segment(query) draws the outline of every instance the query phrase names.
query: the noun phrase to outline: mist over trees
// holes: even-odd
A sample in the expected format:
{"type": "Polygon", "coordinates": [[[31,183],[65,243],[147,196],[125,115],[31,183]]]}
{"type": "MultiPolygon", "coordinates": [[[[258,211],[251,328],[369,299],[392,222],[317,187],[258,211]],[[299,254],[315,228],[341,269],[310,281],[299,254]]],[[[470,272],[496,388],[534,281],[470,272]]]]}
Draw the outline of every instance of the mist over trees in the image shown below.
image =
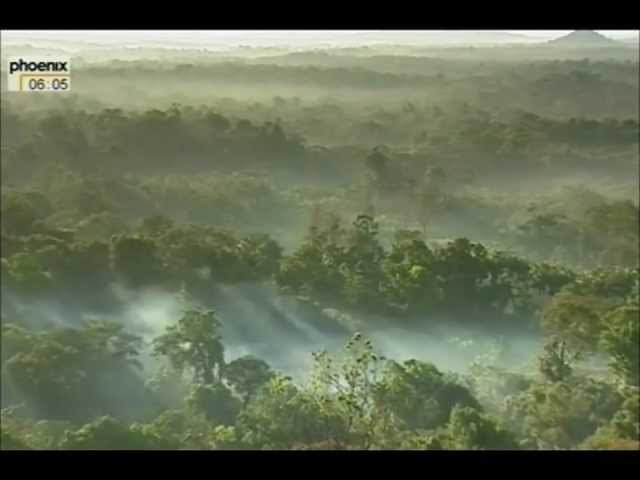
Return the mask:
{"type": "MultiPolygon", "coordinates": [[[[0,179],[2,334],[2,449],[640,449],[639,336],[639,185],[638,49],[613,42],[605,46],[517,45],[442,48],[405,45],[307,49],[259,48],[220,51],[142,47],[90,49],[80,45],[73,59],[73,91],[63,94],[7,92],[2,74],[0,179]]],[[[39,52],[43,47],[11,45],[9,52],[39,52]]]]}

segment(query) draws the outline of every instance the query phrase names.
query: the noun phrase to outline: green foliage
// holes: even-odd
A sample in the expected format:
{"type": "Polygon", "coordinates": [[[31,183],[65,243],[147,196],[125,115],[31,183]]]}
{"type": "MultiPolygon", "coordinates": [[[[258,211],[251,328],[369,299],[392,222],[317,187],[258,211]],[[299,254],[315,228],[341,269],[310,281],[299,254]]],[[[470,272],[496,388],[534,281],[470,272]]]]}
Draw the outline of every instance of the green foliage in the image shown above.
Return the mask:
{"type": "Polygon", "coordinates": [[[612,450],[616,451],[621,450],[631,450],[635,451],[640,450],[640,441],[617,437],[608,430],[604,429],[601,429],[592,436],[587,439],[581,446],[581,448],[589,450],[612,450]]]}
{"type": "Polygon", "coordinates": [[[429,268],[433,263],[434,254],[423,241],[416,239],[405,239],[399,238],[393,243],[391,251],[385,261],[386,282],[384,284],[384,293],[391,303],[407,307],[413,311],[429,311],[442,301],[444,293],[439,287],[437,280],[430,272],[429,268]]]}
{"type": "Polygon", "coordinates": [[[7,352],[3,354],[3,376],[10,389],[25,395],[29,407],[48,418],[61,419],[83,419],[96,413],[108,411],[112,408],[109,399],[102,397],[101,390],[103,382],[109,382],[113,375],[119,375],[122,383],[133,378],[127,379],[127,372],[131,375],[131,368],[140,367],[137,358],[141,344],[141,339],[124,331],[123,325],[110,322],[89,322],[81,329],[63,328],[41,333],[31,333],[10,324],[3,324],[3,351],[6,344],[7,352]]]}
{"type": "Polygon", "coordinates": [[[16,253],[7,259],[3,259],[3,267],[4,279],[18,290],[27,293],[38,293],[47,289],[51,283],[51,279],[44,270],[37,257],[24,253],[16,253]]]}
{"type": "Polygon", "coordinates": [[[32,344],[37,336],[24,328],[16,324],[7,322],[3,320],[1,327],[2,329],[2,363],[4,366],[4,363],[18,353],[26,351],[32,347],[32,344]]]}
{"type": "Polygon", "coordinates": [[[175,285],[185,281],[190,285],[206,285],[208,281],[231,283],[262,280],[271,276],[278,270],[282,249],[269,235],[248,235],[241,239],[229,233],[208,227],[192,225],[179,227],[175,226],[154,227],[144,223],[142,229],[150,234],[165,267],[166,283],[175,285]]]}
{"type": "Polygon", "coordinates": [[[575,377],[564,382],[546,383],[535,383],[527,390],[507,399],[504,417],[509,428],[520,436],[522,446],[526,448],[551,449],[569,449],[581,443],[607,423],[619,409],[622,402],[620,395],[612,385],[595,379],[575,377]]]}
{"type": "Polygon", "coordinates": [[[295,386],[291,380],[281,375],[277,375],[266,383],[259,393],[240,414],[238,420],[238,427],[243,443],[250,448],[267,449],[289,449],[322,444],[330,448],[343,448],[347,428],[341,415],[333,409],[334,403],[315,396],[295,386]]]}
{"type": "Polygon", "coordinates": [[[388,405],[392,413],[399,418],[408,429],[415,430],[429,430],[442,426],[448,422],[450,414],[456,406],[481,408],[477,401],[469,390],[452,380],[438,370],[434,365],[413,360],[409,360],[401,364],[394,362],[390,362],[380,385],[380,401],[388,405]]]}
{"type": "Polygon", "coordinates": [[[513,372],[503,367],[499,367],[493,364],[488,365],[476,361],[470,368],[471,389],[480,404],[489,412],[500,417],[503,413],[505,399],[521,393],[529,389],[533,382],[533,380],[530,376],[520,373],[513,372]]]}
{"type": "Polygon", "coordinates": [[[0,211],[1,225],[2,232],[8,234],[25,235],[33,232],[36,221],[42,219],[51,213],[52,209],[50,204],[46,196],[39,192],[14,192],[8,194],[2,193],[2,207],[0,211]]]}
{"type": "Polygon", "coordinates": [[[221,382],[217,382],[213,384],[195,385],[186,400],[187,407],[196,412],[204,414],[208,421],[216,425],[228,426],[233,425],[238,414],[241,408],[241,404],[239,400],[233,396],[231,391],[221,382]]]}
{"type": "Polygon", "coordinates": [[[442,434],[431,435],[422,433],[411,433],[403,437],[398,447],[403,450],[443,450],[446,440],[442,434]]]}
{"type": "Polygon", "coordinates": [[[127,236],[117,236],[113,244],[113,266],[116,273],[122,276],[124,280],[133,286],[137,287],[157,283],[162,277],[162,267],[157,252],[157,247],[152,241],[147,239],[127,236]]]}
{"type": "Polygon", "coordinates": [[[1,433],[0,444],[0,449],[5,450],[30,450],[30,448],[22,441],[11,434],[3,430],[1,433]]]}
{"type": "Polygon", "coordinates": [[[57,448],[63,436],[65,431],[70,425],[66,422],[59,422],[47,420],[36,421],[28,416],[21,414],[22,406],[14,406],[1,409],[1,421],[2,439],[0,445],[0,449],[15,450],[39,450],[44,449],[49,450],[57,448]]]}
{"type": "Polygon", "coordinates": [[[623,393],[624,401],[621,408],[614,416],[611,421],[611,425],[615,433],[618,437],[640,441],[640,397],[638,387],[627,387],[623,393]]]}
{"type": "Polygon", "coordinates": [[[476,449],[491,450],[510,450],[519,449],[515,436],[510,432],[501,427],[492,419],[474,408],[457,405],[453,409],[451,413],[451,417],[444,436],[447,447],[453,449],[476,450],[476,449]]]}
{"type": "Polygon", "coordinates": [[[290,256],[285,258],[276,277],[278,283],[281,287],[298,292],[315,294],[319,296],[335,297],[339,296],[345,283],[344,276],[337,267],[342,263],[341,259],[343,254],[342,249],[336,245],[326,244],[325,236],[321,233],[316,236],[313,231],[311,241],[304,244],[290,256]]]}
{"type": "Polygon", "coordinates": [[[246,405],[262,386],[273,377],[274,373],[266,362],[252,356],[248,355],[235,359],[224,366],[223,375],[237,393],[241,395],[245,404],[246,405]]]}
{"type": "Polygon", "coordinates": [[[212,436],[212,447],[217,450],[239,450],[244,448],[243,443],[238,438],[237,432],[235,427],[218,426],[214,430],[212,436]]]}
{"type": "Polygon", "coordinates": [[[92,214],[86,217],[76,224],[75,229],[75,235],[78,240],[89,242],[95,241],[106,242],[115,236],[127,233],[129,228],[126,222],[120,217],[108,212],[104,212],[96,214],[92,214]]]}
{"type": "Polygon", "coordinates": [[[572,364],[579,358],[579,352],[574,352],[570,353],[565,342],[558,339],[553,339],[544,346],[544,350],[542,354],[538,359],[538,367],[541,373],[546,380],[552,382],[560,382],[565,380],[571,376],[573,371],[572,364]]]}
{"type": "Polygon", "coordinates": [[[379,185],[383,185],[388,176],[388,165],[390,160],[380,149],[376,148],[366,157],[365,164],[370,171],[374,181],[379,185]]]}
{"type": "Polygon", "coordinates": [[[301,414],[297,412],[290,416],[293,411],[291,407],[298,390],[283,377],[275,377],[265,387],[259,401],[252,404],[241,413],[239,420],[240,427],[247,431],[246,435],[248,444],[261,445],[274,448],[291,448],[295,439],[295,422],[290,421],[301,414]],[[284,409],[289,410],[286,414],[284,409]],[[290,420],[285,423],[286,418],[290,420]]]}
{"type": "Polygon", "coordinates": [[[282,248],[272,239],[267,235],[251,235],[241,240],[237,246],[237,254],[244,264],[246,269],[252,272],[252,279],[256,280],[262,278],[267,277],[277,271],[282,254],[282,248]]]}
{"type": "Polygon", "coordinates": [[[545,263],[540,263],[531,265],[531,286],[542,293],[549,295],[554,295],[561,291],[564,286],[573,282],[576,278],[575,272],[561,265],[545,263]]]}
{"type": "Polygon", "coordinates": [[[243,441],[248,445],[261,445],[265,448],[342,449],[347,448],[363,449],[382,448],[396,444],[398,432],[392,415],[382,397],[383,389],[379,381],[382,360],[373,351],[372,344],[357,333],[346,346],[346,357],[336,362],[325,352],[314,354],[315,364],[310,383],[302,388],[295,386],[290,379],[278,375],[267,382],[239,417],[238,431],[243,433],[243,441]]]}
{"type": "Polygon", "coordinates": [[[60,449],[67,450],[165,450],[176,448],[171,443],[136,426],[127,427],[112,417],[101,417],[77,430],[73,431],[67,431],[60,445],[60,449]]]}
{"type": "Polygon", "coordinates": [[[212,385],[220,379],[224,361],[224,347],[222,343],[220,331],[221,323],[214,312],[196,309],[192,309],[185,312],[176,324],[167,326],[164,334],[157,337],[153,340],[153,354],[158,357],[162,356],[166,357],[174,368],[180,371],[188,370],[192,372],[194,382],[212,385]]]}
{"type": "MultiPolygon", "coordinates": [[[[344,435],[352,447],[363,449],[382,447],[382,442],[391,442],[394,429],[394,420],[386,402],[380,401],[381,389],[380,380],[386,360],[375,353],[371,341],[357,332],[345,346],[346,354],[344,360],[334,361],[326,352],[314,353],[315,362],[312,379],[312,390],[320,402],[331,405],[332,412],[340,418],[345,429],[344,435]]],[[[337,438],[331,438],[334,442],[343,443],[337,438]]]]}
{"type": "Polygon", "coordinates": [[[468,317],[492,317],[504,320],[532,315],[536,294],[558,287],[573,278],[558,270],[552,278],[523,259],[498,251],[489,250],[481,244],[471,242],[467,239],[457,239],[433,250],[415,236],[399,237],[393,242],[390,252],[386,252],[378,239],[378,224],[370,216],[360,215],[347,235],[337,235],[336,226],[312,227],[308,241],[290,256],[284,258],[276,280],[283,289],[330,300],[343,302],[345,305],[370,310],[387,310],[396,314],[413,315],[436,314],[449,316],[461,321],[469,321],[468,317]],[[459,291],[465,291],[465,302],[458,302],[459,291]]]}
{"type": "Polygon", "coordinates": [[[639,268],[618,268],[606,269],[601,268],[585,272],[578,276],[575,281],[566,286],[567,291],[577,295],[607,297],[617,301],[622,301],[632,294],[637,285],[640,272],[639,268]]]}
{"type": "Polygon", "coordinates": [[[154,237],[160,236],[168,231],[173,228],[175,224],[173,220],[166,216],[162,215],[154,215],[143,219],[141,229],[142,233],[149,236],[154,237]]]}
{"type": "Polygon", "coordinates": [[[207,420],[204,414],[185,410],[166,410],[148,424],[135,424],[136,431],[141,432],[148,438],[158,438],[167,444],[171,445],[170,449],[178,449],[199,450],[212,448],[212,443],[216,429],[207,420]]]}
{"type": "Polygon", "coordinates": [[[575,349],[586,352],[597,352],[599,339],[605,324],[602,316],[616,304],[608,297],[580,296],[564,291],[554,297],[544,310],[542,318],[542,327],[547,335],[560,337],[575,349]]]}
{"type": "Polygon", "coordinates": [[[620,307],[606,315],[604,319],[605,327],[601,338],[603,350],[611,356],[611,368],[620,379],[628,384],[638,386],[640,382],[640,311],[637,305],[630,305],[620,307]]]}

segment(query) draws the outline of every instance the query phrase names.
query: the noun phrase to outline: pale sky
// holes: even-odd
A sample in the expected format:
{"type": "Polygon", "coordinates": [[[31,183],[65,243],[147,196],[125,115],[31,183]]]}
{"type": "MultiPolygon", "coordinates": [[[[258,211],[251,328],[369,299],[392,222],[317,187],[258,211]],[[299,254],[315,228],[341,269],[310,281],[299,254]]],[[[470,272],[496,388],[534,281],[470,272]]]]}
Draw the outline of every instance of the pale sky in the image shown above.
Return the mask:
{"type": "MultiPolygon", "coordinates": [[[[84,41],[93,43],[115,45],[137,45],[149,43],[171,45],[194,46],[227,46],[242,45],[265,46],[296,46],[331,43],[340,45],[394,42],[420,44],[457,43],[468,41],[469,43],[523,41],[527,42],[527,38],[510,38],[503,34],[513,34],[526,35],[532,40],[546,40],[566,35],[570,30],[443,30],[394,30],[229,30],[167,30],[163,31],[143,30],[104,30],[92,31],[70,30],[10,31],[4,30],[1,37],[6,42],[27,41],[84,41]]],[[[602,34],[611,38],[628,38],[638,36],[639,30],[598,30],[602,34]]]]}

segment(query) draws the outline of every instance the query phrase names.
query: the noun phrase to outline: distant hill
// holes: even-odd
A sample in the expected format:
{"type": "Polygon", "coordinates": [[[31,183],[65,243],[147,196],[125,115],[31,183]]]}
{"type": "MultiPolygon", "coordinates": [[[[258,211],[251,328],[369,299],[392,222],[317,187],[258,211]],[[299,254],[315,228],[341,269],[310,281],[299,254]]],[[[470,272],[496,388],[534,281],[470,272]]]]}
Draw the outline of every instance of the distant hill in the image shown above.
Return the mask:
{"type": "Polygon", "coordinates": [[[567,35],[557,38],[548,42],[548,45],[563,47],[585,48],[602,47],[608,47],[619,46],[620,43],[601,34],[591,30],[578,30],[572,32],[567,35]]]}

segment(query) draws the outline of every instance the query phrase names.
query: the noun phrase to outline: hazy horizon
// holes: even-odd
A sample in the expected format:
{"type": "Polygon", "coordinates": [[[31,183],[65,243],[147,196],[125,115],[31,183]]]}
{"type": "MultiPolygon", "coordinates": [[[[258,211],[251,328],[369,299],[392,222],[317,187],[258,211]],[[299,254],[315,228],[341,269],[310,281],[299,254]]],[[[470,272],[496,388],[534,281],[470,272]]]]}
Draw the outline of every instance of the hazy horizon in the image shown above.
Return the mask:
{"type": "MultiPolygon", "coordinates": [[[[3,43],[34,41],[82,42],[97,45],[139,46],[152,45],[191,47],[226,47],[243,46],[266,47],[291,47],[321,45],[357,46],[386,43],[397,43],[417,45],[478,44],[534,43],[560,37],[571,32],[571,30],[322,30],[147,30],[92,30],[80,31],[58,30],[3,30],[3,43]]],[[[638,36],[638,30],[600,30],[596,31],[612,39],[629,39],[638,36]]]]}

